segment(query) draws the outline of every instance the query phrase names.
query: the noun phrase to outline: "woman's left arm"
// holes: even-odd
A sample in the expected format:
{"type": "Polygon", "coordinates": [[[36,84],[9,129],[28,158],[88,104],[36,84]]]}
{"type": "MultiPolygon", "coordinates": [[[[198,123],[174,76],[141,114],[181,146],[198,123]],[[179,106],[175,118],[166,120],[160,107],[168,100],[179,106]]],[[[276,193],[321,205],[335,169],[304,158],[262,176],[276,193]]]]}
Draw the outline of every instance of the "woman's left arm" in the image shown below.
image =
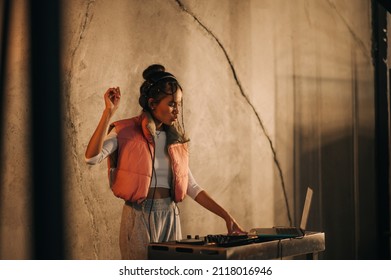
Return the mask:
{"type": "Polygon", "coordinates": [[[242,234],[246,233],[242,228],[229,213],[209,196],[206,192],[207,191],[202,190],[195,198],[194,200],[207,209],[213,213],[219,216],[225,220],[228,231],[228,234],[242,234]]]}

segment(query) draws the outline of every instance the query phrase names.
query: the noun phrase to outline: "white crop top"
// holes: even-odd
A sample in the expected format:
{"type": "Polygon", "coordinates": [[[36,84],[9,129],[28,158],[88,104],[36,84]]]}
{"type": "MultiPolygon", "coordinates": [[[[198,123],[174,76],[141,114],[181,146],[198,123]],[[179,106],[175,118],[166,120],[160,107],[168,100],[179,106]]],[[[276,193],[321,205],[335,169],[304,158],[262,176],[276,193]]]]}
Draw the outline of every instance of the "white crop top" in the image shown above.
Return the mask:
{"type": "Polygon", "coordinates": [[[166,140],[166,131],[157,131],[155,138],[154,136],[155,142],[155,157],[154,166],[155,174],[152,178],[151,187],[158,187],[170,189],[170,183],[172,180],[172,172],[170,166],[170,159],[167,150],[165,146],[166,140]]]}
{"type": "MultiPolygon", "coordinates": [[[[170,187],[172,179],[172,171],[170,165],[170,159],[166,147],[166,131],[157,131],[157,132],[154,138],[155,140],[155,154],[154,167],[155,173],[152,177],[151,187],[171,188],[170,187]]],[[[91,158],[86,158],[85,160],[87,164],[94,165],[100,163],[118,148],[117,134],[114,128],[106,137],[103,144],[102,151],[97,155],[91,158]]],[[[188,176],[189,180],[188,181],[187,195],[194,199],[203,189],[197,184],[189,168],[188,176]]]]}

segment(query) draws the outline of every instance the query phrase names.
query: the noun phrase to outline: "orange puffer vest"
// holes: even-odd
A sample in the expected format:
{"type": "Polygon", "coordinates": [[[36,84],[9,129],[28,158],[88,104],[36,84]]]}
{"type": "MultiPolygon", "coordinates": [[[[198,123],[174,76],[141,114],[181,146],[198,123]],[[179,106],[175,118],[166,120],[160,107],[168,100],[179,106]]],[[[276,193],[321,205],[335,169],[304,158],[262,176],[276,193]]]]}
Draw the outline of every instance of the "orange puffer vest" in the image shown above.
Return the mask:
{"type": "MultiPolygon", "coordinates": [[[[155,143],[153,136],[156,132],[156,128],[153,120],[149,113],[145,112],[134,118],[117,121],[110,125],[109,131],[115,127],[117,133],[118,145],[117,151],[110,156],[108,160],[108,172],[110,184],[114,195],[127,201],[140,203],[146,199],[149,190],[152,177],[152,173],[155,143]]],[[[172,190],[171,188],[172,199],[176,202],[182,201],[186,195],[188,184],[188,165],[189,161],[187,140],[180,136],[178,129],[174,126],[170,126],[167,130],[167,143],[173,175],[172,190]]]]}

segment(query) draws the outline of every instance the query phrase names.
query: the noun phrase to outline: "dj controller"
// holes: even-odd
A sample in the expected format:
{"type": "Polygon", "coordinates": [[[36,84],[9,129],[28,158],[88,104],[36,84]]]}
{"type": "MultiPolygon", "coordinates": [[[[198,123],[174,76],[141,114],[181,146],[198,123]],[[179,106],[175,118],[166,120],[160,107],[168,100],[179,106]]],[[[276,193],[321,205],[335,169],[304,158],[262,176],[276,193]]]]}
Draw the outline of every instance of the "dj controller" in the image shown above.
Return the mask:
{"type": "Polygon", "coordinates": [[[230,251],[237,250],[245,245],[247,245],[258,242],[258,236],[253,236],[245,234],[241,235],[213,234],[209,234],[205,236],[196,235],[193,237],[190,235],[183,239],[175,241],[159,243],[152,243],[148,245],[148,258],[151,259],[222,259],[227,259],[230,254],[230,251]]]}
{"type": "Polygon", "coordinates": [[[175,241],[180,244],[203,245],[212,245],[220,247],[228,247],[239,246],[249,244],[256,242],[260,242],[262,240],[256,235],[252,235],[242,234],[238,235],[216,234],[209,234],[201,238],[198,234],[193,239],[191,235],[188,235],[186,239],[175,241]]]}

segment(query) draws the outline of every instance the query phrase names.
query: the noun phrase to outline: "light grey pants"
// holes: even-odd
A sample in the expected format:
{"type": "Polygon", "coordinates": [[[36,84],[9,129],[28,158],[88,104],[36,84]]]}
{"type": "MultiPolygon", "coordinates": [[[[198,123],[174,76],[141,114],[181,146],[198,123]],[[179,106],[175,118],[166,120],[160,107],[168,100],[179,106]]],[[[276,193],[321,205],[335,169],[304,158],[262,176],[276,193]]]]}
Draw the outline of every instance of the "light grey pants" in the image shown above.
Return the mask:
{"type": "Polygon", "coordinates": [[[121,255],[122,259],[134,259],[138,260],[147,259],[147,245],[151,242],[163,242],[177,240],[181,239],[181,228],[179,214],[179,210],[171,198],[146,200],[141,204],[126,202],[123,207],[120,230],[120,235],[119,239],[121,255]]]}

